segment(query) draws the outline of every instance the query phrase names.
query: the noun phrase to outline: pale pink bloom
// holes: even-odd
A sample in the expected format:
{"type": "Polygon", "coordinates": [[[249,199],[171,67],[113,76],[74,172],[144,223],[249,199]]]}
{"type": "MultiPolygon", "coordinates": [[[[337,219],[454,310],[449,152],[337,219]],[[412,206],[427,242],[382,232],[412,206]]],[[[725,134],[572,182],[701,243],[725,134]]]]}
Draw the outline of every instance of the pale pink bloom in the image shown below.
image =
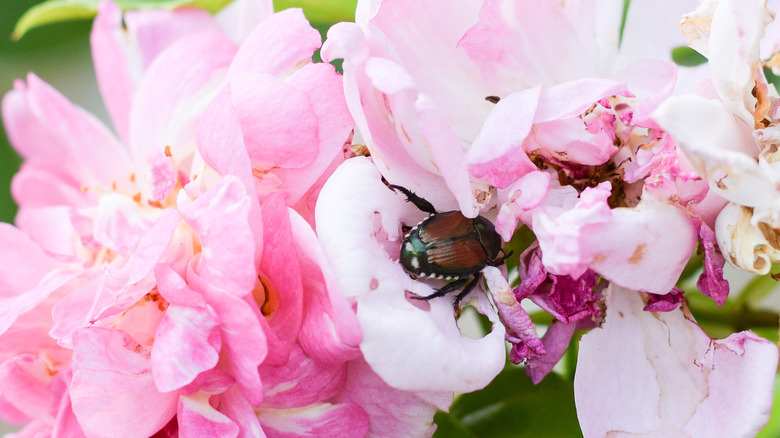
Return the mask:
{"type": "Polygon", "coordinates": [[[330,65],[310,62],[322,40],[297,9],[271,15],[270,2],[238,2],[216,19],[192,7],[163,12],[121,12],[116,4],[103,2],[91,36],[98,78],[118,136],[36,77],[18,83],[3,101],[3,115],[11,142],[26,161],[13,183],[13,193],[20,206],[17,227],[0,226],[4,281],[0,319],[0,416],[13,423],[28,423],[22,434],[109,436],[187,435],[192,436],[365,436],[397,436],[432,433],[433,402],[383,385],[376,374],[365,366],[358,347],[362,334],[352,307],[342,294],[312,228],[314,201],[326,177],[345,156],[341,148],[351,135],[352,123],[343,98],[340,77],[330,65]],[[394,419],[383,406],[404,404],[421,412],[394,419]],[[364,384],[373,390],[358,394],[364,384]]]}
{"type": "Polygon", "coordinates": [[[762,2],[709,1],[701,4],[697,10],[689,14],[681,26],[691,46],[708,57],[712,80],[700,86],[698,95],[675,96],[659,107],[654,118],[675,138],[698,173],[708,181],[712,190],[730,202],[719,215],[716,224],[717,240],[728,261],[739,268],[759,274],[767,274],[773,262],[780,260],[780,252],[772,242],[780,224],[780,197],[776,188],[780,175],[775,164],[776,142],[780,138],[777,93],[764,77],[762,60],[773,56],[780,37],[777,24],[769,25],[775,14],[762,2]]]}
{"type": "MultiPolygon", "coordinates": [[[[317,229],[347,294],[354,297],[364,336],[361,346],[368,363],[394,387],[429,390],[473,389],[493,377],[474,379],[476,365],[466,376],[473,386],[453,378],[448,387],[428,373],[438,369],[460,373],[461,362],[450,360],[444,369],[440,344],[458,351],[475,344],[456,331],[449,300],[441,299],[422,304],[409,297],[428,294],[441,284],[409,280],[397,263],[402,225],[412,226],[424,215],[380,184],[380,176],[431,201],[438,211],[459,210],[468,218],[480,214],[495,220],[498,233],[508,241],[522,222],[533,230],[539,242],[522,256],[521,286],[510,294],[491,268],[485,270],[495,309],[485,305],[482,293],[470,301],[492,321],[494,310],[506,328],[514,362],[527,360],[533,380],[541,380],[563,354],[574,331],[598,325],[604,316],[597,305],[606,282],[626,294],[670,295],[666,298],[648,298],[647,311],[676,311],[681,301],[676,283],[699,240],[705,249],[705,269],[698,285],[720,305],[729,291],[721,272],[724,261],[713,244],[711,228],[723,202],[708,195],[708,186],[678,154],[675,143],[651,118],[656,108],[678,88],[689,91],[706,73],[706,67],[680,70],[670,61],[671,48],[685,44],[676,27],[680,16],[694,6],[694,2],[632,3],[620,45],[621,1],[560,2],[489,0],[482,2],[414,2],[369,0],[359,2],[355,23],[333,26],[322,52],[325,59],[343,58],[346,100],[371,156],[371,163],[345,162],[326,186],[317,209],[317,229]],[[540,340],[518,302],[530,297],[558,320],[540,340]],[[424,354],[429,365],[414,372],[388,364],[400,364],[399,351],[418,363],[424,354]],[[348,223],[338,223],[337,206],[356,213],[348,223]],[[414,323],[414,332],[397,322],[403,314],[414,323]]],[[[659,366],[657,379],[673,382],[679,369],[659,366]]],[[[496,323],[479,348],[492,352],[496,323]]],[[[766,361],[742,363],[745,370],[767,371],[766,361]]],[[[622,365],[618,343],[614,354],[602,358],[622,365]]],[[[604,377],[619,385],[627,374],[614,373],[604,377]]],[[[491,363],[479,361],[482,373],[496,372],[491,363]]],[[[592,380],[577,386],[579,394],[588,394],[592,380]]]]}

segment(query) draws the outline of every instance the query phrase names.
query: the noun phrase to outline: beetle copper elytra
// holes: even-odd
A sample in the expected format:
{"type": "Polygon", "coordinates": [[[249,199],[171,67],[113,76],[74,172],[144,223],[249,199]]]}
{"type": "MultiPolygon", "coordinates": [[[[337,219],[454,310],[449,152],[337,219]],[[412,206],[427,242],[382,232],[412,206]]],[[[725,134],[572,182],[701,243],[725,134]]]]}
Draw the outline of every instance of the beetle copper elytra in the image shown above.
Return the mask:
{"type": "Polygon", "coordinates": [[[502,256],[501,239],[492,223],[484,217],[467,218],[459,211],[437,212],[430,202],[403,187],[390,184],[389,188],[400,192],[421,211],[429,213],[429,216],[405,233],[399,258],[402,265],[407,271],[417,276],[452,281],[428,296],[414,298],[428,300],[439,297],[463,288],[456,297],[453,305],[457,308],[460,302],[470,293],[480,280],[482,269],[486,266],[500,266],[509,255],[502,256]]]}

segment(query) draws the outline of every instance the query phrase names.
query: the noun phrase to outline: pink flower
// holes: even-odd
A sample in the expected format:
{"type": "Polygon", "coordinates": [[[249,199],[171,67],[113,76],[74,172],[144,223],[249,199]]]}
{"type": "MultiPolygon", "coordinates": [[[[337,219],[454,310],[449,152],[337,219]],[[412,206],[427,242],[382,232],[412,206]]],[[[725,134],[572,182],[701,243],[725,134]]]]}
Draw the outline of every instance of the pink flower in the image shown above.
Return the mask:
{"type": "MultiPolygon", "coordinates": [[[[369,364],[387,381],[397,388],[445,391],[473,390],[485,384],[500,368],[486,359],[497,353],[495,314],[505,326],[514,362],[527,361],[534,381],[542,379],[563,354],[575,330],[613,323],[615,313],[599,311],[605,286],[625,300],[643,300],[646,294],[671,295],[670,305],[652,305],[648,309],[673,311],[679,292],[675,285],[700,239],[706,253],[701,289],[721,304],[729,291],[721,272],[724,261],[712,244],[713,219],[723,204],[708,196],[708,187],[685,160],[679,159],[674,140],[651,118],[658,105],[674,93],[675,84],[689,90],[707,72],[702,68],[680,71],[670,60],[671,49],[683,42],[676,30],[680,15],[694,3],[631,4],[622,36],[620,8],[608,1],[558,2],[486,0],[482,2],[415,2],[359,1],[355,24],[341,23],[330,30],[322,53],[325,59],[343,58],[346,100],[371,159],[344,163],[325,186],[317,208],[317,231],[348,296],[354,297],[364,337],[361,347],[369,364]],[[428,295],[441,284],[409,280],[397,262],[402,225],[413,226],[423,215],[385,187],[380,180],[405,187],[430,201],[438,211],[458,210],[468,217],[483,215],[495,221],[497,231],[507,242],[522,223],[533,231],[539,245],[525,254],[520,286],[511,293],[504,274],[485,268],[492,305],[480,293],[470,301],[493,322],[492,332],[475,343],[458,332],[448,299],[433,300],[422,305],[409,296],[428,295]],[[518,302],[530,296],[558,319],[541,340],[518,302]],[[484,359],[470,368],[442,351],[465,352],[479,344],[484,359]],[[428,365],[414,373],[399,367],[401,356],[428,365]],[[453,371],[446,383],[429,374],[453,371]],[[336,212],[354,212],[347,224],[336,212]],[[412,320],[413,330],[397,323],[412,320]]],[[[677,372],[705,373],[691,361],[682,369],[661,364],[654,372],[664,384],[675,381],[677,372]]],[[[735,360],[733,365],[765,376],[773,364],[762,355],[755,360],[735,360]]],[[[617,389],[628,375],[616,372],[604,377],[613,381],[604,397],[625,399],[617,389]]],[[[588,394],[598,382],[586,374],[577,386],[578,395],[588,394]]],[[[599,360],[623,364],[619,343],[599,360]]],[[[583,408],[579,420],[590,431],[597,414],[583,408]]],[[[584,344],[583,361],[593,357],[593,344],[584,344]]],[[[750,390],[734,385],[728,394],[745,394],[750,390]]],[[[604,421],[606,433],[621,413],[604,421]]],[[[667,338],[653,337],[654,347],[667,338]]]]}
{"type": "Polygon", "coordinates": [[[225,436],[342,436],[431,434],[435,399],[387,387],[365,364],[358,346],[363,336],[354,311],[342,294],[312,227],[314,203],[325,179],[345,157],[342,149],[354,126],[344,102],[341,79],[332,66],[310,62],[321,38],[297,9],[272,15],[270,2],[239,1],[215,18],[192,7],[162,12],[122,12],[114,3],[102,2],[93,30],[93,53],[100,85],[118,137],[91,115],[78,108],[32,74],[3,99],[3,115],[12,144],[26,160],[12,185],[20,210],[16,226],[0,226],[1,254],[5,271],[0,320],[0,414],[7,421],[26,425],[23,433],[100,436],[202,435],[225,436]],[[411,412],[396,419],[383,408],[395,404],[411,412]]]}

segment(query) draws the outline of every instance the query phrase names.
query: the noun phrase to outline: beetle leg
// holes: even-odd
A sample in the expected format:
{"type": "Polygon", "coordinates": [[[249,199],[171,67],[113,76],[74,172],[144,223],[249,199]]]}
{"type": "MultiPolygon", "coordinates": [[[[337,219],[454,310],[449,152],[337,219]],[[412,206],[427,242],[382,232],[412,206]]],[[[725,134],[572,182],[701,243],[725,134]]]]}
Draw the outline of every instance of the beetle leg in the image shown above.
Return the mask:
{"type": "Polygon", "coordinates": [[[430,202],[407,189],[403,187],[397,185],[389,184],[387,187],[395,191],[399,191],[404,194],[407,198],[407,202],[412,202],[416,207],[422,211],[432,214],[437,214],[436,210],[430,202]]]}
{"type": "Polygon", "coordinates": [[[504,256],[496,260],[492,261],[488,261],[487,264],[490,266],[501,266],[507,258],[509,258],[513,253],[513,251],[508,252],[510,253],[505,253],[504,256]]]}
{"type": "Polygon", "coordinates": [[[467,277],[457,279],[437,290],[433,294],[426,296],[417,296],[412,298],[427,301],[439,297],[443,296],[456,290],[464,285],[468,279],[467,277]]]}
{"type": "Polygon", "coordinates": [[[459,304],[474,288],[477,284],[480,278],[481,278],[481,274],[477,274],[465,287],[456,297],[454,301],[453,306],[455,309],[459,309],[459,304]]]}

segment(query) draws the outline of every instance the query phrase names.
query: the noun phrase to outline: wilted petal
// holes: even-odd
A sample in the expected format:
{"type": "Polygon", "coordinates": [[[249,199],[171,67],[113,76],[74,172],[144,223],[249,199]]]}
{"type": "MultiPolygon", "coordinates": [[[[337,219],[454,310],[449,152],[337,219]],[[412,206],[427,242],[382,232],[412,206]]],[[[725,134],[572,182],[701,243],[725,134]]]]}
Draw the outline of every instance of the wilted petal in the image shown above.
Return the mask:
{"type": "Polygon", "coordinates": [[[747,332],[736,334],[724,341],[712,340],[680,310],[663,313],[643,312],[644,303],[639,293],[612,285],[607,294],[607,314],[605,323],[584,336],[581,341],[574,386],[579,421],[585,436],[606,436],[611,433],[644,434],[658,436],[697,436],[720,437],[754,436],[769,418],[778,353],[776,345],[747,332]]]}
{"type": "Polygon", "coordinates": [[[671,135],[674,140],[682,149],[697,172],[709,182],[712,190],[719,195],[733,202],[752,207],[772,205],[775,196],[774,183],[759,166],[755,158],[759,152],[757,144],[752,135],[752,126],[738,121],[722,103],[694,95],[672,96],[659,106],[654,115],[656,122],[671,135]]]}
{"type": "Polygon", "coordinates": [[[732,203],[730,203],[723,208],[716,221],[715,231],[719,245],[726,259],[733,265],[741,269],[761,275],[766,275],[771,269],[772,263],[780,260],[780,248],[778,248],[774,230],[767,226],[754,226],[752,222],[753,210],[747,207],[732,203]],[[764,231],[770,234],[765,236],[764,231]]]}

